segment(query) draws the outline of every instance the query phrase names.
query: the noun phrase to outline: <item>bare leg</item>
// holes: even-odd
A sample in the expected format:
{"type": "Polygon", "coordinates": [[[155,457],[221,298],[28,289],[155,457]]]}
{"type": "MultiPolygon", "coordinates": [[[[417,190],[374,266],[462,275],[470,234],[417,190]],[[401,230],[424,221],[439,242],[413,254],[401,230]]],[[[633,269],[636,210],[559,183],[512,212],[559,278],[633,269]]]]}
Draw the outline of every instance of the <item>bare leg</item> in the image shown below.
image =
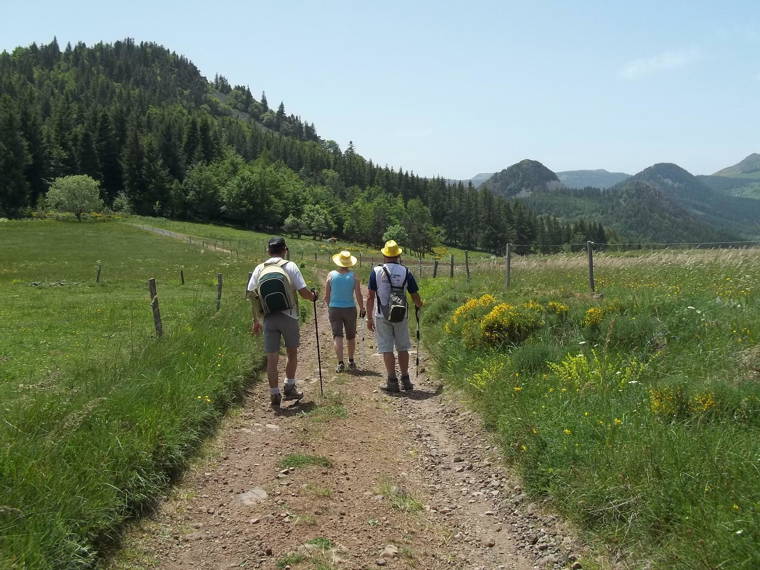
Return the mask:
{"type": "Polygon", "coordinates": [[[295,379],[295,377],[298,361],[297,357],[298,351],[298,347],[292,348],[286,348],[287,358],[286,369],[286,379],[295,379]]]}
{"type": "Polygon", "coordinates": [[[278,351],[273,353],[267,353],[266,357],[267,359],[267,372],[268,380],[270,388],[278,388],[278,365],[279,355],[278,351]]]}
{"type": "Polygon", "coordinates": [[[349,360],[353,360],[354,358],[356,342],[356,338],[350,338],[352,339],[347,339],[347,343],[348,355],[349,360]]]}
{"type": "MultiPolygon", "coordinates": [[[[334,339],[334,345],[337,358],[339,362],[343,362],[343,337],[339,337],[335,336],[334,339]]],[[[350,355],[350,348],[349,353],[350,355]]]]}
{"type": "Polygon", "coordinates": [[[409,360],[409,351],[399,351],[398,354],[399,367],[402,375],[408,374],[409,360]]]}
{"type": "Polygon", "coordinates": [[[395,369],[395,357],[393,352],[383,352],[383,358],[387,373],[388,377],[395,377],[396,374],[395,369]]]}

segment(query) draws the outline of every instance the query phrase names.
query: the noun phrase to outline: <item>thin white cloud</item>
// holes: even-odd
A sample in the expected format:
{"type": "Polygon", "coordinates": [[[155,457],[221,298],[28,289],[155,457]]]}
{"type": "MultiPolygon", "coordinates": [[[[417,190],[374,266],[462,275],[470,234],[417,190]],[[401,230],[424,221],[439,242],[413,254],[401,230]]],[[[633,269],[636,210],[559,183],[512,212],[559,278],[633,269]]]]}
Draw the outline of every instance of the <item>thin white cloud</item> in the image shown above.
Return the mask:
{"type": "Polygon", "coordinates": [[[630,80],[636,80],[648,75],[684,67],[694,63],[700,59],[700,52],[696,49],[685,49],[687,50],[669,51],[663,52],[654,56],[633,60],[625,64],[618,73],[620,77],[630,80]]]}

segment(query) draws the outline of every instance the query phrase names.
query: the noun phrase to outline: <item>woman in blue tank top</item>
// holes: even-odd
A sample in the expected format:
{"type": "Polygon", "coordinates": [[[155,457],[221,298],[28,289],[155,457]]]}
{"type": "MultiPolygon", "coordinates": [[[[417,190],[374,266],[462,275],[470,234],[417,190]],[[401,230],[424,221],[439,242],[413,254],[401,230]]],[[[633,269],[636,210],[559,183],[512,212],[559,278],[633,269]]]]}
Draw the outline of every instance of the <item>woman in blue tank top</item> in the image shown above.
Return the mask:
{"type": "Polygon", "coordinates": [[[357,369],[354,358],[357,324],[357,310],[354,297],[358,303],[363,319],[365,312],[365,308],[359,278],[349,269],[356,264],[357,260],[349,251],[343,251],[332,256],[333,261],[339,268],[329,273],[326,282],[324,302],[328,305],[328,313],[334,339],[334,346],[338,362],[335,372],[343,372],[347,369],[343,359],[343,344],[344,328],[348,352],[348,370],[353,372],[357,369]]]}

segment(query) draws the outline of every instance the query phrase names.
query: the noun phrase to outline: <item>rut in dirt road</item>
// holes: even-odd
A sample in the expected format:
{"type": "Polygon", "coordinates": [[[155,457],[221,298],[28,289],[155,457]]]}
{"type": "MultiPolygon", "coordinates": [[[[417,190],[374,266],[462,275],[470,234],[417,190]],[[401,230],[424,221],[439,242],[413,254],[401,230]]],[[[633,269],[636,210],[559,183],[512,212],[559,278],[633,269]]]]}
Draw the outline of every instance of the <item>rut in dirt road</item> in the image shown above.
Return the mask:
{"type": "Polygon", "coordinates": [[[474,414],[427,375],[428,357],[421,355],[420,376],[412,393],[390,396],[378,388],[385,382],[382,358],[374,352],[372,335],[360,327],[357,346],[358,374],[337,374],[326,312],[320,304],[318,312],[325,397],[320,398],[314,322],[302,327],[302,347],[299,353],[299,384],[306,398],[275,413],[269,406],[268,384],[262,380],[252,388],[242,408],[227,417],[208,457],[197,462],[151,520],[145,521],[127,538],[123,554],[110,565],[114,568],[400,568],[467,568],[471,569],[580,568],[581,546],[557,518],[543,513],[539,505],[530,503],[514,478],[503,467],[496,448],[474,414]]]}

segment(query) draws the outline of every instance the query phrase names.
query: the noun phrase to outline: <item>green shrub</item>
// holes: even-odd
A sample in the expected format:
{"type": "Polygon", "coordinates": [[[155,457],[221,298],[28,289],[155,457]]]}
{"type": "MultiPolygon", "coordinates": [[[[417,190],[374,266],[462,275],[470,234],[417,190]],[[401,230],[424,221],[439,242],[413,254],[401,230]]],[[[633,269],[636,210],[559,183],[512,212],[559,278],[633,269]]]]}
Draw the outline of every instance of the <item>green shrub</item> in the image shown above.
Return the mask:
{"type": "Polygon", "coordinates": [[[537,343],[532,342],[523,345],[517,348],[511,353],[512,367],[517,371],[522,373],[533,374],[547,370],[550,362],[556,361],[562,358],[564,353],[561,347],[543,342],[537,343]]]}

